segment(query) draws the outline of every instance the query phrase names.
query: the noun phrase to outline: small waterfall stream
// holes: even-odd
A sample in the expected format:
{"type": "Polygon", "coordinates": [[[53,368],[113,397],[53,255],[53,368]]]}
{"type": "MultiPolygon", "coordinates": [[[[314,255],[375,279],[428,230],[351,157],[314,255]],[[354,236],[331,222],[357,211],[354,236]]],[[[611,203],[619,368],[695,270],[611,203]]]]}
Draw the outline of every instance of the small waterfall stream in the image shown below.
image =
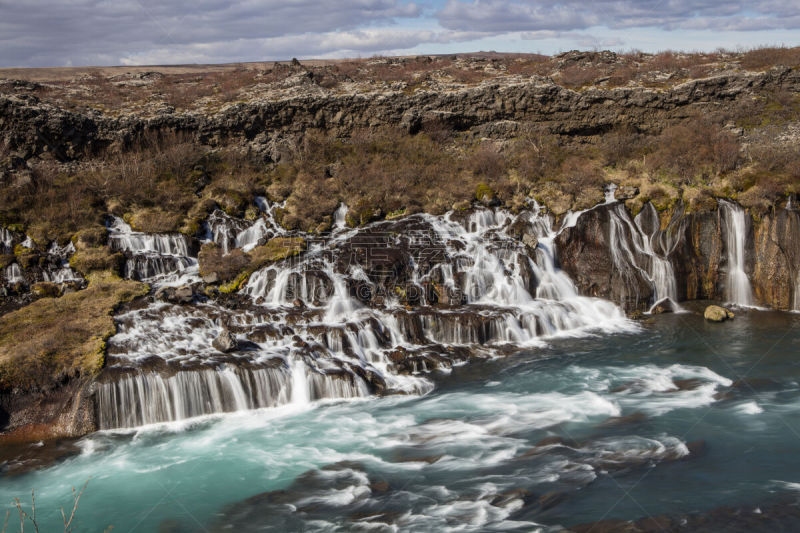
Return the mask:
{"type": "Polygon", "coordinates": [[[284,204],[270,204],[264,197],[255,197],[255,205],[259,208],[260,215],[254,220],[249,222],[228,215],[219,209],[214,210],[205,223],[206,231],[205,240],[219,244],[222,248],[224,253],[228,254],[233,248],[238,248],[245,252],[249,251],[273,237],[286,233],[285,229],[280,226],[275,220],[274,209],[284,204]]]}
{"type": "Polygon", "coordinates": [[[190,254],[191,241],[187,236],[180,234],[149,234],[135,231],[119,217],[113,217],[108,225],[110,249],[126,253],[126,262],[123,272],[124,277],[147,281],[157,280],[164,284],[176,284],[185,282],[187,278],[197,273],[197,259],[190,254]]]}
{"type": "Polygon", "coordinates": [[[745,261],[747,234],[748,229],[745,210],[737,204],[723,200],[719,200],[720,212],[725,230],[725,244],[727,255],[727,278],[725,288],[725,298],[729,303],[745,307],[754,305],[754,300],[751,285],[745,269],[745,261]]]}
{"type": "Polygon", "coordinates": [[[12,284],[21,283],[25,281],[20,268],[17,263],[13,263],[4,269],[4,275],[5,279],[8,284],[12,284]]]}
{"type": "Polygon", "coordinates": [[[6,228],[0,226],[0,254],[9,254],[13,253],[13,245],[15,238],[14,233],[6,228]]]}

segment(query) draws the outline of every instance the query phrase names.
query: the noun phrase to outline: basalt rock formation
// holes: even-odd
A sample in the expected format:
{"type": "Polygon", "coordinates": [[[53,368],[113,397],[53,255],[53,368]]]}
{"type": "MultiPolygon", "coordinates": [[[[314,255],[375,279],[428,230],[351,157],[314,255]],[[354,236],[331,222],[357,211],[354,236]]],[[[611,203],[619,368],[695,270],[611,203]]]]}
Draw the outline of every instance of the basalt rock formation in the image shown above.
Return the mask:
{"type": "MultiPolygon", "coordinates": [[[[734,267],[729,254],[734,238],[721,210],[687,213],[682,205],[676,206],[672,213],[664,213],[660,219],[656,216],[652,236],[653,252],[668,261],[674,273],[675,293],[656,295],[652,265],[654,260],[639,244],[648,229],[639,226],[642,214],[634,218],[619,203],[596,207],[582,214],[573,226],[560,233],[557,239],[560,265],[569,274],[583,294],[606,298],[616,302],[628,311],[647,311],[656,300],[667,295],[677,301],[700,300],[736,301],[730,299],[730,272],[734,267]],[[611,212],[631,220],[615,238],[611,212]]],[[[752,286],[753,304],[780,310],[792,310],[798,307],[797,283],[800,266],[800,213],[791,208],[778,209],[755,220],[748,215],[744,229],[743,269],[752,286]]]]}
{"type": "Polygon", "coordinates": [[[617,126],[633,125],[641,131],[660,131],[663,127],[699,113],[717,111],[723,106],[737,106],[753,98],[759,92],[800,91],[800,70],[776,67],[764,72],[729,72],[664,88],[633,87],[568,89],[543,76],[508,76],[471,87],[451,87],[447,90],[420,90],[408,95],[402,89],[349,93],[326,91],[313,84],[297,90],[276,91],[250,101],[230,104],[211,114],[168,111],[151,116],[110,116],[98,111],[71,111],[27,94],[0,95],[0,137],[10,149],[24,159],[48,153],[63,161],[75,159],[114,145],[128,145],[147,131],[178,131],[190,134],[199,142],[213,146],[235,143],[250,148],[272,160],[279,160],[283,151],[293,146],[306,134],[315,131],[346,137],[358,129],[400,125],[412,133],[420,130],[425,122],[438,121],[458,131],[471,131],[480,137],[509,138],[519,134],[521,123],[536,124],[542,131],[567,136],[590,136],[609,131],[617,126]]]}

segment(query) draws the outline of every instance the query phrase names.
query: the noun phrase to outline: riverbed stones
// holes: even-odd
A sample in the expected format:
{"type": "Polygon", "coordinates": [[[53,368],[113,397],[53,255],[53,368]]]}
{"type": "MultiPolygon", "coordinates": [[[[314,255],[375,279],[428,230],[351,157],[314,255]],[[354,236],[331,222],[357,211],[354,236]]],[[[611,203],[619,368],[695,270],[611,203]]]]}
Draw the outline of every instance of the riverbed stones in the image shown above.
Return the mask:
{"type": "Polygon", "coordinates": [[[714,322],[722,322],[726,320],[734,318],[734,313],[727,309],[723,307],[716,305],[709,305],[705,310],[704,314],[704,318],[709,321],[714,322]]]}

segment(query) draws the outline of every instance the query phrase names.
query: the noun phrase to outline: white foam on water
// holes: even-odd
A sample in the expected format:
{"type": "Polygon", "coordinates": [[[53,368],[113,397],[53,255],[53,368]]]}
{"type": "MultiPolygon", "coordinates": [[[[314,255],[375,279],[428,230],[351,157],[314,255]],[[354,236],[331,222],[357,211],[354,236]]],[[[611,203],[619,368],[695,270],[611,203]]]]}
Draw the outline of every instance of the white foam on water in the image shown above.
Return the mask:
{"type": "Polygon", "coordinates": [[[748,401],[740,404],[735,407],[737,411],[743,414],[752,415],[764,413],[764,409],[754,401],[748,401]]]}

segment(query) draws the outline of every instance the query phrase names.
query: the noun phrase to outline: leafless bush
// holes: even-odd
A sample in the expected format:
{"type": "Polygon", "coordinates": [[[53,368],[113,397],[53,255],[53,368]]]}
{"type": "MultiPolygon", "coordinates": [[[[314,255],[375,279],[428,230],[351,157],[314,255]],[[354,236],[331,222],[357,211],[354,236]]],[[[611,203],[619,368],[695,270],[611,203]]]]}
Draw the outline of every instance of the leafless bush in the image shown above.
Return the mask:
{"type": "MultiPolygon", "coordinates": [[[[21,500],[17,497],[13,498],[12,502],[17,509],[20,521],[20,531],[24,533],[24,526],[28,521],[33,527],[35,532],[39,533],[40,529],[36,517],[36,508],[35,491],[31,490],[31,504],[30,513],[24,509],[21,500]]],[[[73,530],[73,523],[78,507],[80,499],[88,484],[88,478],[78,493],[73,486],[72,488],[73,505],[68,517],[63,507],[60,509],[64,527],[64,533],[71,533],[73,530]]],[[[11,511],[7,511],[2,532],[6,533],[10,512],[11,511]]]]}
{"type": "Polygon", "coordinates": [[[693,178],[713,175],[733,170],[739,161],[740,153],[740,143],[734,135],[717,124],[705,119],[697,119],[686,123],[666,128],[651,144],[653,152],[646,158],[651,171],[664,171],[677,177],[680,183],[689,184],[693,178]]]}

